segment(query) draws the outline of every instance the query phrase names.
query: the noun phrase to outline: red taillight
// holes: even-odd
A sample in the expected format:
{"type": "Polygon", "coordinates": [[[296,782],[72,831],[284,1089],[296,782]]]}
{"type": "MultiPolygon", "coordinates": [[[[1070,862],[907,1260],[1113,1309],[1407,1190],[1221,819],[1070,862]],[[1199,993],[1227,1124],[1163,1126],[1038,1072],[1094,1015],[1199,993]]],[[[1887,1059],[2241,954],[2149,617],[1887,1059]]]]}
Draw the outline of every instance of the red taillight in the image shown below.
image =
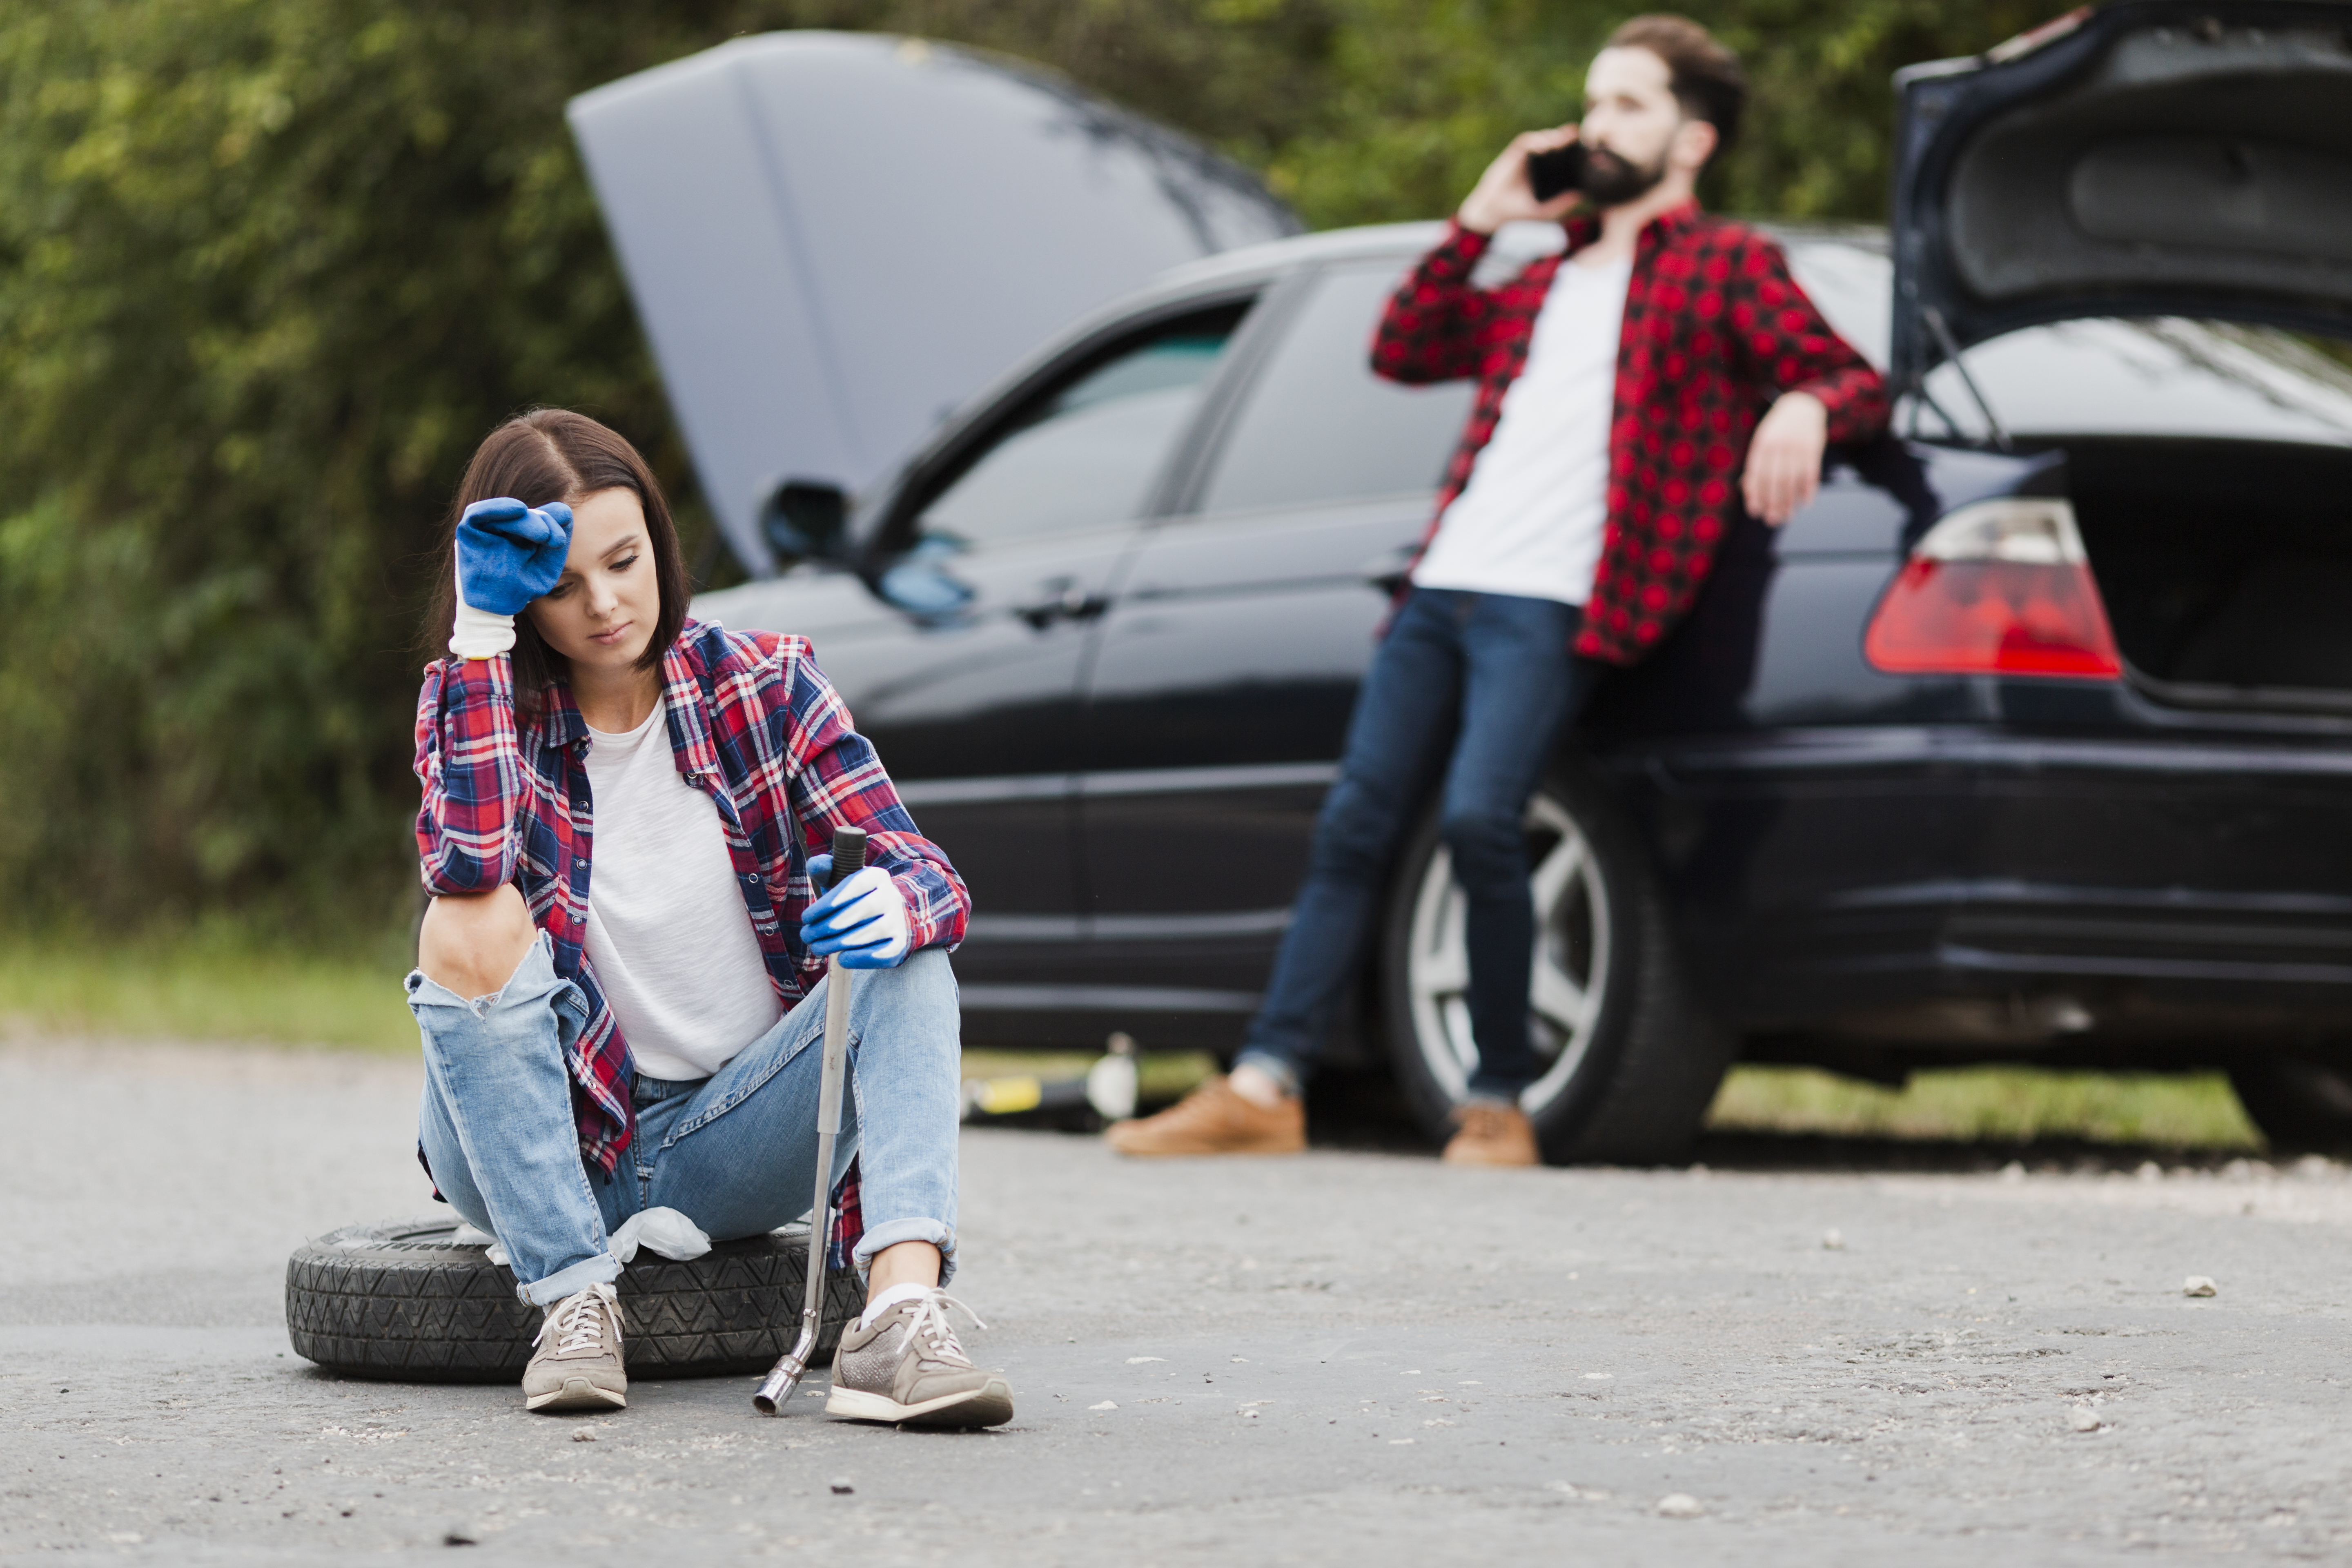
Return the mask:
{"type": "Polygon", "coordinates": [[[1899,674],[1972,674],[2117,679],[2122,664],[2068,503],[2063,500],[2011,498],[1969,506],[1940,521],[1924,536],[1879,605],[1865,636],[1865,657],[1875,668],[1899,674]]]}

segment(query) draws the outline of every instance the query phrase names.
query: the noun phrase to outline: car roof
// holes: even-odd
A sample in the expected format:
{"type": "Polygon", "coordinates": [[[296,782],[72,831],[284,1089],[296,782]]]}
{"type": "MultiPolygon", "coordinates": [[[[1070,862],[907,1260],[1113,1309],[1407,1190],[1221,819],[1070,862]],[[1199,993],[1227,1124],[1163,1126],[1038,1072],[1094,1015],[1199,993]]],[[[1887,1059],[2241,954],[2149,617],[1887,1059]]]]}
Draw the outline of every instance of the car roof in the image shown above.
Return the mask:
{"type": "Polygon", "coordinates": [[[1416,254],[1434,245],[1445,227],[1442,222],[1422,221],[1356,226],[1302,235],[1242,247],[1171,268],[1137,293],[1180,293],[1215,289],[1224,283],[1276,274],[1308,265],[1416,254]]]}
{"type": "MultiPolygon", "coordinates": [[[[1444,221],[1421,221],[1353,226],[1301,235],[1235,248],[1177,266],[1079,317],[961,403],[898,468],[900,474],[961,439],[966,416],[996,403],[1010,392],[1095,340],[1197,301],[1205,306],[1244,291],[1264,288],[1303,269],[1359,262],[1384,262],[1400,267],[1436,244],[1447,228],[1444,221]]],[[[1884,257],[1888,245],[1884,228],[1861,224],[1761,222],[1754,226],[1786,245],[1838,244],[1884,257]]],[[[1528,223],[1504,226],[1488,254],[1507,268],[1562,249],[1566,233],[1558,224],[1528,223]]]]}
{"type": "MultiPolygon", "coordinates": [[[[2352,374],[2277,332],[2197,321],[2102,321],[2028,327],[1971,349],[1969,363],[2010,431],[2042,441],[2089,436],[2179,436],[2352,446],[2352,374]]],[[[1442,221],[1354,226],[1249,246],[1173,268],[1063,331],[963,407],[981,408],[1080,345],[1138,320],[1276,281],[1305,268],[1363,261],[1403,265],[1443,237],[1442,221]]],[[[1835,328],[1883,372],[1887,368],[1891,279],[1888,230],[1867,223],[1748,221],[1789,250],[1793,269],[1835,328]],[[1864,266],[1836,264],[1840,253],[1864,266]]],[[[1936,412],[1927,426],[1969,444],[1993,438],[1965,385],[1947,364],[1933,370],[1927,386],[1936,412]]],[[[1559,248],[1564,237],[1558,225],[1510,225],[1498,235],[1494,256],[1506,268],[1559,248]]]]}
{"type": "MultiPolygon", "coordinates": [[[[1444,221],[1416,221],[1361,226],[1297,236],[1239,247],[1171,268],[1103,312],[1107,316],[1130,311],[1157,296],[1176,297],[1276,275],[1302,267],[1419,255],[1436,244],[1447,228],[1444,221]]],[[[1885,255],[1889,248],[1885,226],[1860,223],[1742,220],[1783,244],[1841,243],[1885,255]]],[[[1497,235],[1496,248],[1509,259],[1528,259],[1559,247],[1561,230],[1554,224],[1509,225],[1497,235]]]]}

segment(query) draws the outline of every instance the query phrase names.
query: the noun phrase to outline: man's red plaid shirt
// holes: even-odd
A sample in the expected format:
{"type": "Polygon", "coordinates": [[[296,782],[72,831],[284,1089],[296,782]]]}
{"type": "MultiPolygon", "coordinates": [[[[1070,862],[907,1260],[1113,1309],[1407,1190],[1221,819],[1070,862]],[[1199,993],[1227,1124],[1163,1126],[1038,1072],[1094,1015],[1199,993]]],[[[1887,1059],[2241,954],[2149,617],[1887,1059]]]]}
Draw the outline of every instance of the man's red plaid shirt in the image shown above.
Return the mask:
{"type": "MultiPolygon", "coordinates": [[[[1611,434],[1606,535],[1575,652],[1617,664],[1633,664],[1652,649],[1690,607],[1739,506],[1738,481],[1750,438],[1761,414],[1780,393],[1803,390],[1822,402],[1831,442],[1865,441],[1885,430],[1888,406],[1880,375],[1835,333],[1790,276],[1778,247],[1758,232],[1686,204],[1653,220],[1639,235],[1623,316],[1611,434]]],[[[1476,376],[1480,384],[1473,412],[1450,465],[1424,549],[1494,433],[1507,391],[1525,366],[1535,321],[1565,255],[1544,258],[1495,289],[1475,287],[1471,274],[1490,240],[1456,224],[1409,275],[1391,301],[1372,343],[1373,370],[1391,380],[1419,384],[1476,376]]],[[[1598,237],[1598,221],[1582,215],[1568,226],[1570,256],[1598,237]]]]}
{"type": "MultiPolygon", "coordinates": [[[[920,836],[873,750],[800,637],[738,633],[689,620],[661,664],[668,733],[678,773],[715,802],[747,910],[778,997],[790,1009],[825,972],[798,943],[799,914],[814,895],[805,863],[840,825],[868,832],[868,863],[888,870],[907,900],[911,948],[960,943],[970,910],[969,893],[943,850],[920,836]]],[[[481,892],[515,881],[552,944],[555,971],[581,985],[589,1017],[568,1050],[583,1155],[611,1172],[634,1134],[629,1049],[583,951],[590,891],[593,820],[585,766],[589,730],[562,681],[546,688],[537,719],[518,722],[510,658],[438,660],[427,668],[417,707],[415,771],[424,789],[416,832],[425,889],[434,895],[481,892]]]]}

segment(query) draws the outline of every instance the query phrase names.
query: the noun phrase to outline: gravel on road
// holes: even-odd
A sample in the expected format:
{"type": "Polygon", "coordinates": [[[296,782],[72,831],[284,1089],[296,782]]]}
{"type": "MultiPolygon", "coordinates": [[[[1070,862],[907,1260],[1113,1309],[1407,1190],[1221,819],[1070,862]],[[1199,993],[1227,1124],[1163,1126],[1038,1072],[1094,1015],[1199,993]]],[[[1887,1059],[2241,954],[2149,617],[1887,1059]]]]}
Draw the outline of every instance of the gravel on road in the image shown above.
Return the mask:
{"type": "Polygon", "coordinates": [[[2352,1405],[2345,1399],[2352,1172],[2330,1162],[2073,1170],[1453,1170],[1419,1154],[1320,1150],[1296,1159],[1124,1163],[1090,1138],[997,1130],[965,1134],[961,1295],[990,1322],[967,1343],[1013,1377],[1017,1421],[986,1435],[902,1432],[751,1411],[751,1379],[640,1382],[609,1418],[527,1415],[514,1389],[346,1382],[289,1354],[282,1323],[284,1258],[296,1242],[342,1224],[433,1209],[411,1152],[417,1068],[384,1058],[152,1043],[16,1040],[0,1049],[17,1101],[16,1237],[0,1284],[0,1557],[167,1563],[306,1563],[470,1551],[484,1561],[721,1563],[779,1557],[889,1563],[1402,1563],[1572,1552],[1584,1563],[2082,1563],[2241,1555],[2340,1561],[2352,1552],[2352,1405]]]}

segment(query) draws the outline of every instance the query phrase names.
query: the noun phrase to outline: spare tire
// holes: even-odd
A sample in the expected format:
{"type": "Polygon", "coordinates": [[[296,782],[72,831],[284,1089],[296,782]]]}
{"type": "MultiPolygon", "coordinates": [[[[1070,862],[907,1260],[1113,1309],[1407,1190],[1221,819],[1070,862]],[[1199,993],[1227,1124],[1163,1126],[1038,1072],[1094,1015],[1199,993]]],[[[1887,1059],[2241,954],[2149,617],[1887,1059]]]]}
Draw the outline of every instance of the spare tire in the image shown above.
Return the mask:
{"type": "MultiPolygon", "coordinates": [[[[487,1244],[460,1244],[454,1215],[351,1226],[307,1242],[290,1256],[287,1276],[286,1315],[293,1351],[328,1370],[353,1376],[425,1383],[517,1382],[528,1361],[542,1314],[517,1298],[512,1270],[487,1261],[487,1244]]],[[[795,1226],[764,1236],[718,1244],[703,1258],[678,1263],[643,1250],[619,1279],[625,1363],[631,1375],[647,1378],[764,1373],[796,1338],[806,1284],[807,1226],[795,1226]]],[[[853,1268],[830,1272],[817,1361],[829,1358],[845,1323],[864,1308],[864,1289],[853,1268]]]]}

